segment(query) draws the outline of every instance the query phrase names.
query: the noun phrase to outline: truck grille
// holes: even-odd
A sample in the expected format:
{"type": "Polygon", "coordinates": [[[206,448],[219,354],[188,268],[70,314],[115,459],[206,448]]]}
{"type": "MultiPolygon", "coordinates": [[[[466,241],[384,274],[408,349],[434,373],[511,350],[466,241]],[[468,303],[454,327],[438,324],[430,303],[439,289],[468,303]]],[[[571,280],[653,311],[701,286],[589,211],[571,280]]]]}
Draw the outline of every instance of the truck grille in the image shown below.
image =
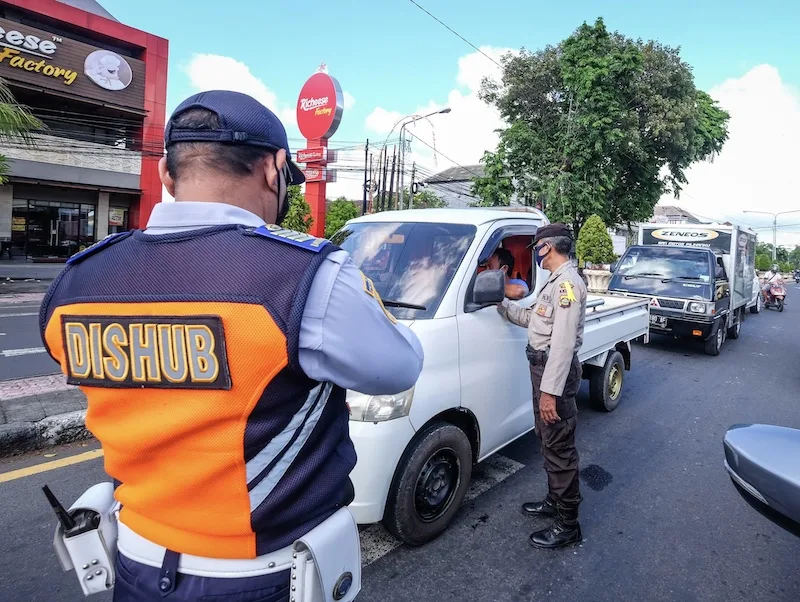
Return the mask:
{"type": "Polygon", "coordinates": [[[663,308],[676,309],[684,309],[685,302],[683,301],[659,298],[658,301],[659,305],[663,308]]]}

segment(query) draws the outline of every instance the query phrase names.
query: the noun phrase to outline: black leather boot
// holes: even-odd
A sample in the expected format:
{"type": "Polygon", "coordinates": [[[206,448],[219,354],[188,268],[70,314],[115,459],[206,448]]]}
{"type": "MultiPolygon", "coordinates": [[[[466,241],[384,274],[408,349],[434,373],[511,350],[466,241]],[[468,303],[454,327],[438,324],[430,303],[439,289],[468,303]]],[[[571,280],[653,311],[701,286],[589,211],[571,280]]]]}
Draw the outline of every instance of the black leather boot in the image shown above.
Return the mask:
{"type": "Polygon", "coordinates": [[[580,526],[578,520],[578,506],[568,507],[558,504],[556,508],[556,516],[553,525],[550,527],[533,533],[530,537],[529,541],[534,547],[548,549],[554,549],[581,542],[582,536],[580,526]]]}
{"type": "Polygon", "coordinates": [[[522,504],[522,510],[525,515],[533,516],[552,517],[556,515],[556,508],[555,503],[548,495],[543,500],[536,502],[530,502],[522,504]]]}

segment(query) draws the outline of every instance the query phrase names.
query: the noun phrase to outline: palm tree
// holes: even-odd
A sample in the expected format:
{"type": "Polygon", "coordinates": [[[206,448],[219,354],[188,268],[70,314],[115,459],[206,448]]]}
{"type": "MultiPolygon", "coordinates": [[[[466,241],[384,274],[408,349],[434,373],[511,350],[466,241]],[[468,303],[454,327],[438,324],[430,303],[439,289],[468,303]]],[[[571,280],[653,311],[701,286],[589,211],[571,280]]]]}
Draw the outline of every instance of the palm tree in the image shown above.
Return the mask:
{"type": "MultiPolygon", "coordinates": [[[[30,112],[28,108],[18,103],[4,80],[0,79],[0,141],[18,142],[21,140],[27,144],[33,144],[32,132],[45,129],[44,124],[30,112]]],[[[6,157],[0,153],[0,185],[6,185],[10,169],[6,157]]]]}

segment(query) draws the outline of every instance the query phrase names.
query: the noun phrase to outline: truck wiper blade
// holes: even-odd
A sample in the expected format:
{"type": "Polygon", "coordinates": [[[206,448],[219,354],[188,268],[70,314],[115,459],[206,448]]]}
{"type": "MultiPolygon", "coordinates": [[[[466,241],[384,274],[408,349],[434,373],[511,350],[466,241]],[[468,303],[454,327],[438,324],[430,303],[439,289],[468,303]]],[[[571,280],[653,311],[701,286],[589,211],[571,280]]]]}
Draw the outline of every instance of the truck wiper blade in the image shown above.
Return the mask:
{"type": "Polygon", "coordinates": [[[690,280],[701,280],[702,278],[698,276],[678,276],[677,279],[690,280]]]}
{"type": "Polygon", "coordinates": [[[409,309],[424,311],[427,309],[425,306],[418,305],[399,301],[382,299],[382,301],[385,306],[389,307],[409,309]]]}
{"type": "Polygon", "coordinates": [[[631,274],[624,276],[625,279],[630,279],[642,277],[655,277],[664,276],[663,274],[659,273],[654,273],[645,272],[641,273],[631,274]]]}

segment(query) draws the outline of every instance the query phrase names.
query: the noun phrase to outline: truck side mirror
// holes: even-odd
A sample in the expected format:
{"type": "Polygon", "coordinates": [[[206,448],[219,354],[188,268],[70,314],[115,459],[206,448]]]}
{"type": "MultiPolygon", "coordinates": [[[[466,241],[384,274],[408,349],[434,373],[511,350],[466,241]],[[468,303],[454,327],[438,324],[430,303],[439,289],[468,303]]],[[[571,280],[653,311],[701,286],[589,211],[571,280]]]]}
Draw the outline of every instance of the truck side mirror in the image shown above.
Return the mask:
{"type": "Polygon", "coordinates": [[[800,468],[796,462],[800,449],[800,430],[784,427],[762,424],[738,424],[730,427],[724,437],[723,443],[725,460],[724,465],[739,493],[747,503],[772,522],[796,536],[800,536],[800,468]]]}
{"type": "Polygon", "coordinates": [[[616,272],[617,269],[619,265],[619,260],[615,261],[610,265],[610,270],[612,273],[616,272]]]}
{"type": "Polygon", "coordinates": [[[500,270],[486,270],[477,275],[473,289],[473,301],[475,304],[482,305],[501,303],[505,296],[505,274],[500,270]]]}

